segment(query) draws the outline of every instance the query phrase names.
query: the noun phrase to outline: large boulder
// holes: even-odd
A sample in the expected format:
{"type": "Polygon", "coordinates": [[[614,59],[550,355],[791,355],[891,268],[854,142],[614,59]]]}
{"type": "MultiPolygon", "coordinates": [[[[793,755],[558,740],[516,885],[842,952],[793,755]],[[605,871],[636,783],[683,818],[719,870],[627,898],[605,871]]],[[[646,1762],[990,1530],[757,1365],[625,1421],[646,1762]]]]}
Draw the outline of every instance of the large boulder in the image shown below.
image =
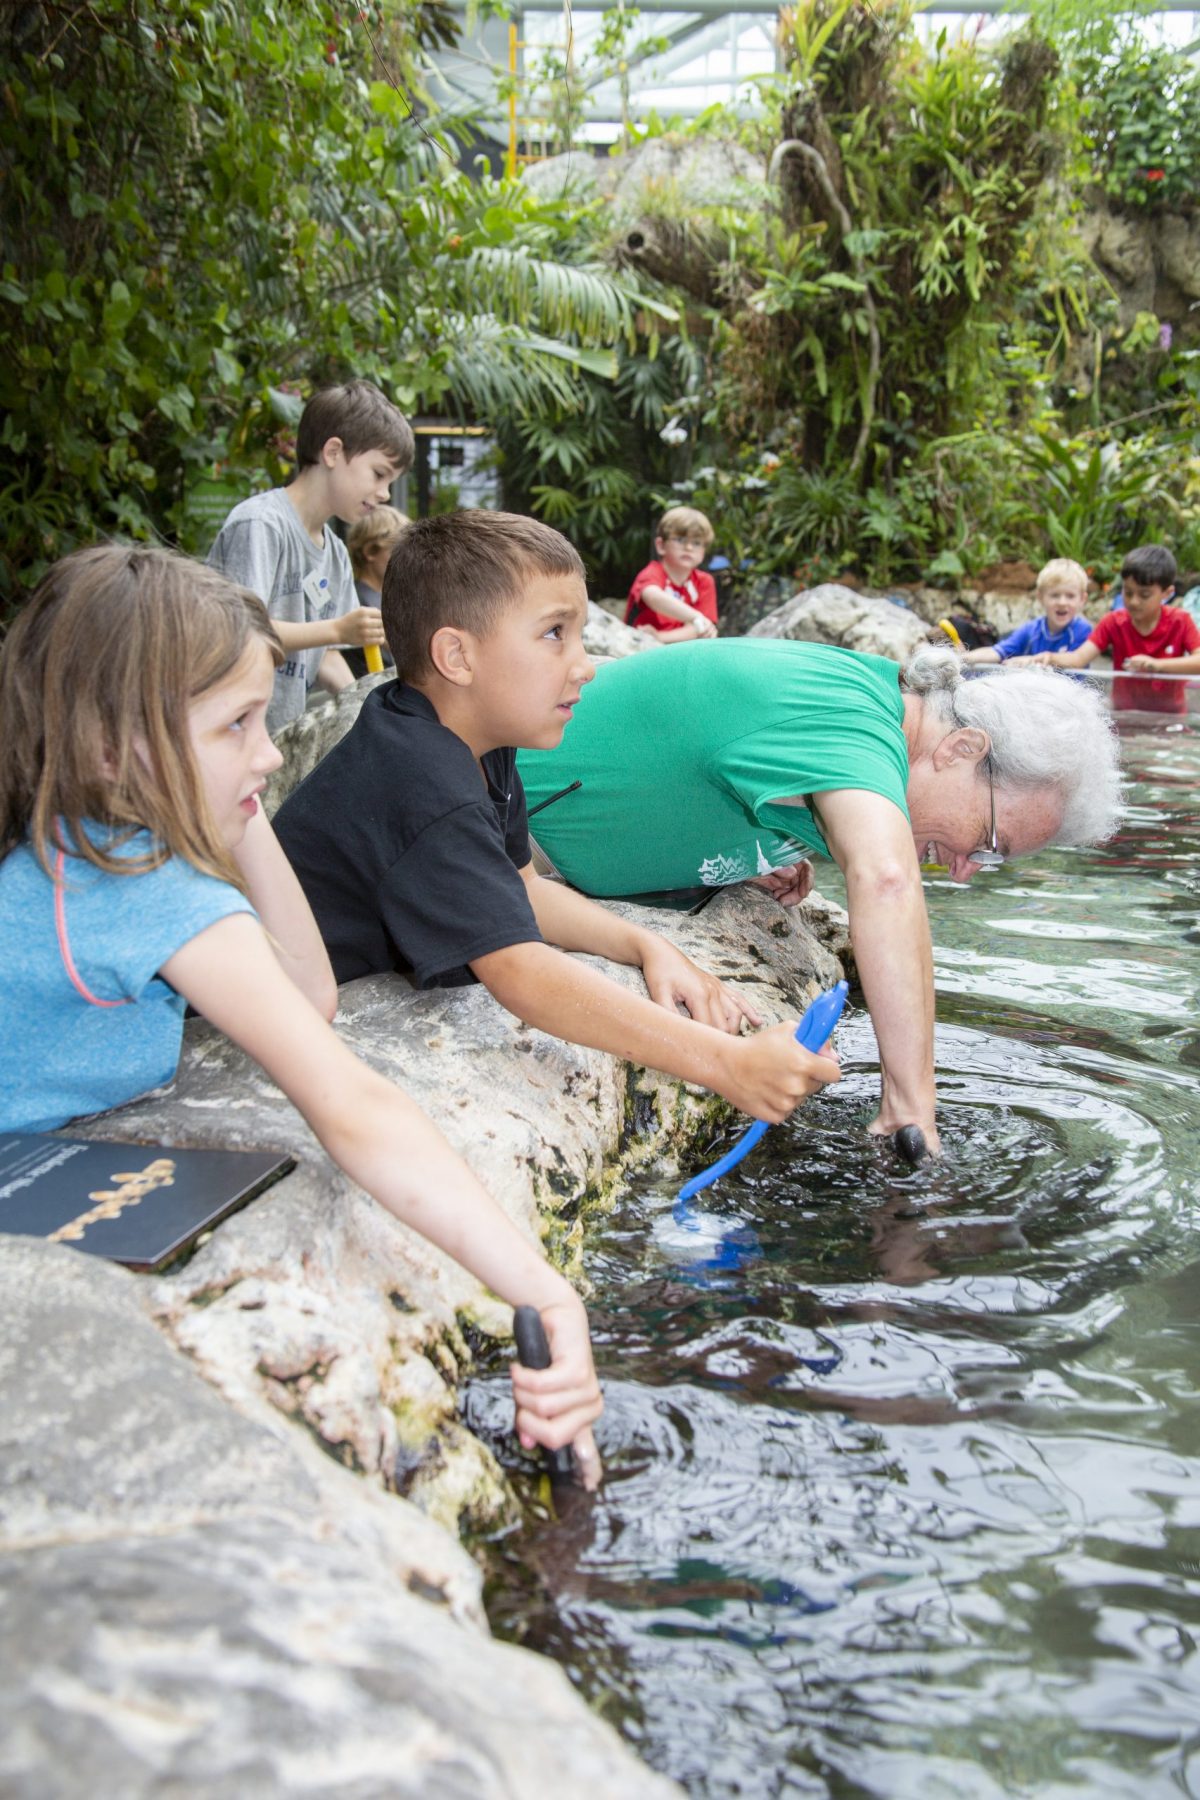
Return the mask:
{"type": "MultiPolygon", "coordinates": [[[[23,1240],[0,1241],[0,1670],[0,1789],[15,1800],[80,1800],[95,1793],[233,1800],[330,1792],[475,1800],[536,1793],[646,1800],[677,1790],[644,1771],[551,1666],[484,1636],[477,1575],[451,1533],[463,1521],[494,1525],[513,1516],[516,1502],[497,1461],[460,1418],[457,1387],[473,1361],[462,1327],[506,1335],[509,1314],[469,1276],[355,1187],[327,1158],[294,1110],[254,1064],[206,1024],[191,1020],[174,1088],[72,1128],[72,1135],[162,1145],[280,1148],[299,1159],[296,1171],[217,1228],[183,1265],[155,1279],[135,1278],[71,1249],[23,1240]]],[[[360,1056],[399,1081],[465,1155],[520,1230],[553,1233],[558,1261],[570,1268],[581,1238],[581,1207],[631,1167],[689,1145],[730,1109],[712,1096],[525,1028],[479,987],[418,994],[396,975],[346,987],[336,1028],[360,1056]]],[[[721,891],[697,917],[605,903],[656,928],[749,995],[764,1017],[795,1016],[840,970],[803,921],[752,886],[721,891]]],[[[816,929],[835,942],[840,921],[826,910],[816,929]]],[[[638,988],[640,972],[608,966],[613,978],[638,988]]]]}
{"type": "MultiPolygon", "coordinates": [[[[1156,207],[1134,212],[1096,187],[1088,189],[1076,226],[1082,246],[1111,285],[1116,297],[1119,330],[1127,330],[1141,314],[1152,314],[1193,338],[1197,331],[1195,303],[1200,297],[1200,209],[1172,211],[1156,207]]],[[[1070,376],[1083,393],[1091,389],[1090,350],[1071,361],[1070,376]]]]}
{"type": "Polygon", "coordinates": [[[685,199],[689,210],[724,207],[763,195],[765,188],[765,163],[736,140],[667,133],[617,154],[592,156],[577,149],[527,165],[522,176],[526,184],[544,198],[591,198],[599,195],[612,203],[616,223],[623,224],[645,213],[666,209],[678,211],[678,200],[685,199]]]}
{"type": "Polygon", "coordinates": [[[608,607],[589,601],[583,636],[585,649],[594,657],[612,658],[641,653],[657,647],[655,641],[628,625],[608,607]]]}
{"type": "MultiPolygon", "coordinates": [[[[222,1226],[182,1269],[147,1285],[155,1317],[200,1369],[251,1418],[293,1418],[332,1456],[376,1485],[406,1493],[448,1528],[497,1526],[508,1518],[513,1498],[495,1460],[457,1417],[457,1386],[471,1362],[461,1326],[506,1334],[509,1315],[470,1276],[364,1195],[330,1162],[296,1112],[251,1060],[216,1031],[194,1020],[188,1027],[179,1075],[170,1095],[139,1101],[74,1130],[80,1135],[169,1144],[287,1150],[299,1160],[296,1172],[222,1226]]],[[[521,1229],[535,1239],[557,1215],[558,1255],[568,1263],[580,1238],[579,1204],[602,1193],[621,1171],[691,1140],[728,1108],[712,1096],[526,1027],[497,1004],[482,986],[418,993],[400,976],[377,976],[343,987],[337,1024],[340,1035],[365,1060],[398,1083],[436,1121],[521,1229]]],[[[742,886],[720,892],[698,917],[604,903],[662,932],[703,965],[744,987],[764,1017],[797,1016],[814,993],[837,978],[839,965],[810,932],[801,913],[785,911],[759,889],[742,886]]],[[[644,992],[640,971],[605,963],[612,979],[644,992]]]]}
{"type": "Polygon", "coordinates": [[[797,594],[753,625],[747,635],[826,643],[883,656],[902,663],[928,636],[928,625],[912,611],[884,599],[870,598],[838,584],[826,583],[797,594]]]}
{"type": "Polygon", "coordinates": [[[541,1792],[549,1769],[556,1794],[658,1800],[679,1790],[642,1768],[610,1728],[591,1715],[552,1663],[490,1640],[481,1616],[478,1575],[466,1555],[401,1499],[380,1496],[321,1456],[302,1435],[242,1418],[157,1331],[145,1312],[150,1290],[133,1276],[69,1249],[15,1237],[0,1244],[0,1668],[0,1789],[11,1800],[139,1800],[180,1793],[198,1800],[272,1800],[316,1794],[490,1800],[541,1792]]]}
{"type": "Polygon", "coordinates": [[[271,818],[282,802],[317,765],[354,723],[371,688],[393,678],[390,673],[363,677],[333,698],[313,704],[278,733],[275,741],[283,757],[283,764],[268,780],[263,796],[264,809],[271,818]]]}

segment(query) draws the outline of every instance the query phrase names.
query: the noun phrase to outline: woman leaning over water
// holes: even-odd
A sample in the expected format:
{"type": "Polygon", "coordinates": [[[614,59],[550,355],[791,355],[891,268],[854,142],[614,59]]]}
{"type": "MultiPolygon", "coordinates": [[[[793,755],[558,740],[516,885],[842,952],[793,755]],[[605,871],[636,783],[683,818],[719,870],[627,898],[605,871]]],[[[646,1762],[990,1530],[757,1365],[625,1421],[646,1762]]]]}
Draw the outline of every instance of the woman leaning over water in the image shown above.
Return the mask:
{"type": "Polygon", "coordinates": [[[920,865],[944,865],[956,883],[1049,845],[1096,844],[1113,834],[1120,811],[1116,737],[1103,702],[1087,687],[1040,668],[969,680],[951,649],[923,646],[905,666],[831,646],[747,637],[677,646],[668,657],[646,654],[601,665],[558,749],[520,754],[519,767],[531,809],[576,782],[582,784],[537,816],[537,841],[566,880],[590,895],[643,895],[757,879],[787,905],[803,899],[813,879],[804,851],[831,856],[845,875],[855,960],[879,1044],[883,1092],[873,1131],[887,1134],[914,1122],[937,1149],[933,1047],[934,999],[931,945],[920,865]]]}

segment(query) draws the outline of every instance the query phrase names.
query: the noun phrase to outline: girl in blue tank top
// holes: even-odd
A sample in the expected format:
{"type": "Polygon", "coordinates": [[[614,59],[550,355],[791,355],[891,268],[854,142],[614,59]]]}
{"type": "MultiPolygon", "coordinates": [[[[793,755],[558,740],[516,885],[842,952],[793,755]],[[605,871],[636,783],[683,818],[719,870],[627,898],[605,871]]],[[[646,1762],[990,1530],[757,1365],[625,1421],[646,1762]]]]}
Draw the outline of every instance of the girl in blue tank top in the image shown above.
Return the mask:
{"type": "Polygon", "coordinates": [[[109,544],[78,552],[52,568],[8,632],[0,659],[0,1131],[55,1130],[76,1117],[118,1105],[174,1078],[188,1003],[256,1060],[305,1118],[328,1153],[358,1184],[513,1304],[532,1301],[543,1315],[554,1361],[547,1371],[514,1370],[518,1428],[525,1443],[559,1447],[573,1439],[585,1481],[598,1467],[589,1426],[601,1409],[584,1308],[578,1297],[496,1205],[429,1119],[402,1092],[359,1060],[331,1028],[338,990],[311,913],[258,800],[266,778],[282,761],[264,726],[281,650],[261,602],[214,571],[160,549],[109,544]]]}

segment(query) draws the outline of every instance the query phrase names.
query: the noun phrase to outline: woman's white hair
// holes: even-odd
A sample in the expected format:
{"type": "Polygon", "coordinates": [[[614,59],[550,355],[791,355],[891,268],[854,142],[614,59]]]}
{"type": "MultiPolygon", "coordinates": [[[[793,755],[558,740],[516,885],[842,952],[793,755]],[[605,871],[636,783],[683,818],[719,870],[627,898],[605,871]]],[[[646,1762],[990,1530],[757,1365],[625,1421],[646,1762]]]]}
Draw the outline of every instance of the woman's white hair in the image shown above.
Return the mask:
{"type": "Polygon", "coordinates": [[[1062,845],[1096,844],[1111,838],[1121,817],[1121,786],[1116,733],[1108,710],[1098,693],[1084,683],[1048,668],[1034,667],[983,677],[966,677],[956,652],[948,646],[929,645],[918,648],[904,668],[904,683],[948,729],[970,726],[987,732],[995,785],[1021,789],[1053,788],[1062,796],[1063,816],[1053,842],[1062,845]]]}

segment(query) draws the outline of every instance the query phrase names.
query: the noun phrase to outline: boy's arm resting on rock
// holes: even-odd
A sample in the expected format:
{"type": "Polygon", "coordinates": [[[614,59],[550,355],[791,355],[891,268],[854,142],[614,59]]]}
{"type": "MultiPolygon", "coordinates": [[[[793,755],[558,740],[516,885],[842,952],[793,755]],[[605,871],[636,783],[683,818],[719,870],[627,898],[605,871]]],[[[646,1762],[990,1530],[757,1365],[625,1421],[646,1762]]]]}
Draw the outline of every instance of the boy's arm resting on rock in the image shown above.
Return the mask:
{"type": "Polygon", "coordinates": [[[1102,653],[1101,647],[1089,639],[1073,651],[1042,652],[1029,659],[1038,664],[1063,669],[1072,669],[1085,668],[1102,653]]]}
{"type": "Polygon", "coordinates": [[[307,898],[260,804],[239,845],[231,854],[246,882],[247,893],[282,968],[328,1022],[337,1010],[337,987],[330,961],[307,898]]]}
{"type": "Polygon", "coordinates": [[[997,649],[993,646],[983,646],[966,652],[962,658],[963,663],[969,666],[975,666],[989,664],[998,664],[1004,660],[997,649]]]}
{"type": "Polygon", "coordinates": [[[931,940],[916,852],[908,820],[892,801],[865,790],[847,789],[818,794],[814,800],[829,848],[845,876],[852,945],[879,1048],[882,1082],[880,1110],[870,1130],[889,1135],[908,1123],[918,1124],[933,1152],[940,1148],[936,1126],[933,1039],[935,1009],[931,940]]]}
{"type": "Polygon", "coordinates": [[[1185,675],[1200,672],[1200,651],[1195,651],[1176,657],[1154,657],[1146,655],[1135,655],[1127,659],[1126,668],[1137,672],[1185,675]]]}
{"type": "Polygon", "coordinates": [[[471,969],[501,1005],[524,1022],[570,1042],[598,1049],[718,1092],[745,1113],[775,1123],[788,1116],[797,1104],[825,1083],[841,1078],[836,1058],[808,1054],[793,1040],[794,1020],[746,1037],[731,1036],[621,988],[598,971],[578,962],[547,944],[529,941],[491,952],[472,961],[471,969]]]}
{"type": "Polygon", "coordinates": [[[570,887],[537,875],[531,862],[520,870],[542,938],[563,950],[586,952],[642,969],[651,999],[672,1011],[682,1004],[692,1019],[737,1034],[744,1018],[752,1027],[762,1024],[760,1015],[743,995],[703,969],[656,932],[624,920],[570,887]]]}
{"type": "Polygon", "coordinates": [[[543,1314],[554,1361],[547,1372],[523,1371],[515,1386],[518,1427],[524,1439],[555,1447],[574,1441],[584,1463],[595,1454],[589,1427],[602,1408],[582,1301],[493,1200],[429,1118],[405,1094],[358,1059],[283,972],[258,923],[245,913],[229,916],[204,930],[167,960],[159,973],[202,1014],[256,1060],[306,1119],[330,1156],[360,1187],[512,1305],[531,1303],[543,1314]]]}
{"type": "Polygon", "coordinates": [[[669,630],[661,629],[645,624],[635,628],[642,634],[661,644],[677,644],[707,637],[716,633],[702,629],[703,622],[698,623],[694,621],[669,630]]]}

